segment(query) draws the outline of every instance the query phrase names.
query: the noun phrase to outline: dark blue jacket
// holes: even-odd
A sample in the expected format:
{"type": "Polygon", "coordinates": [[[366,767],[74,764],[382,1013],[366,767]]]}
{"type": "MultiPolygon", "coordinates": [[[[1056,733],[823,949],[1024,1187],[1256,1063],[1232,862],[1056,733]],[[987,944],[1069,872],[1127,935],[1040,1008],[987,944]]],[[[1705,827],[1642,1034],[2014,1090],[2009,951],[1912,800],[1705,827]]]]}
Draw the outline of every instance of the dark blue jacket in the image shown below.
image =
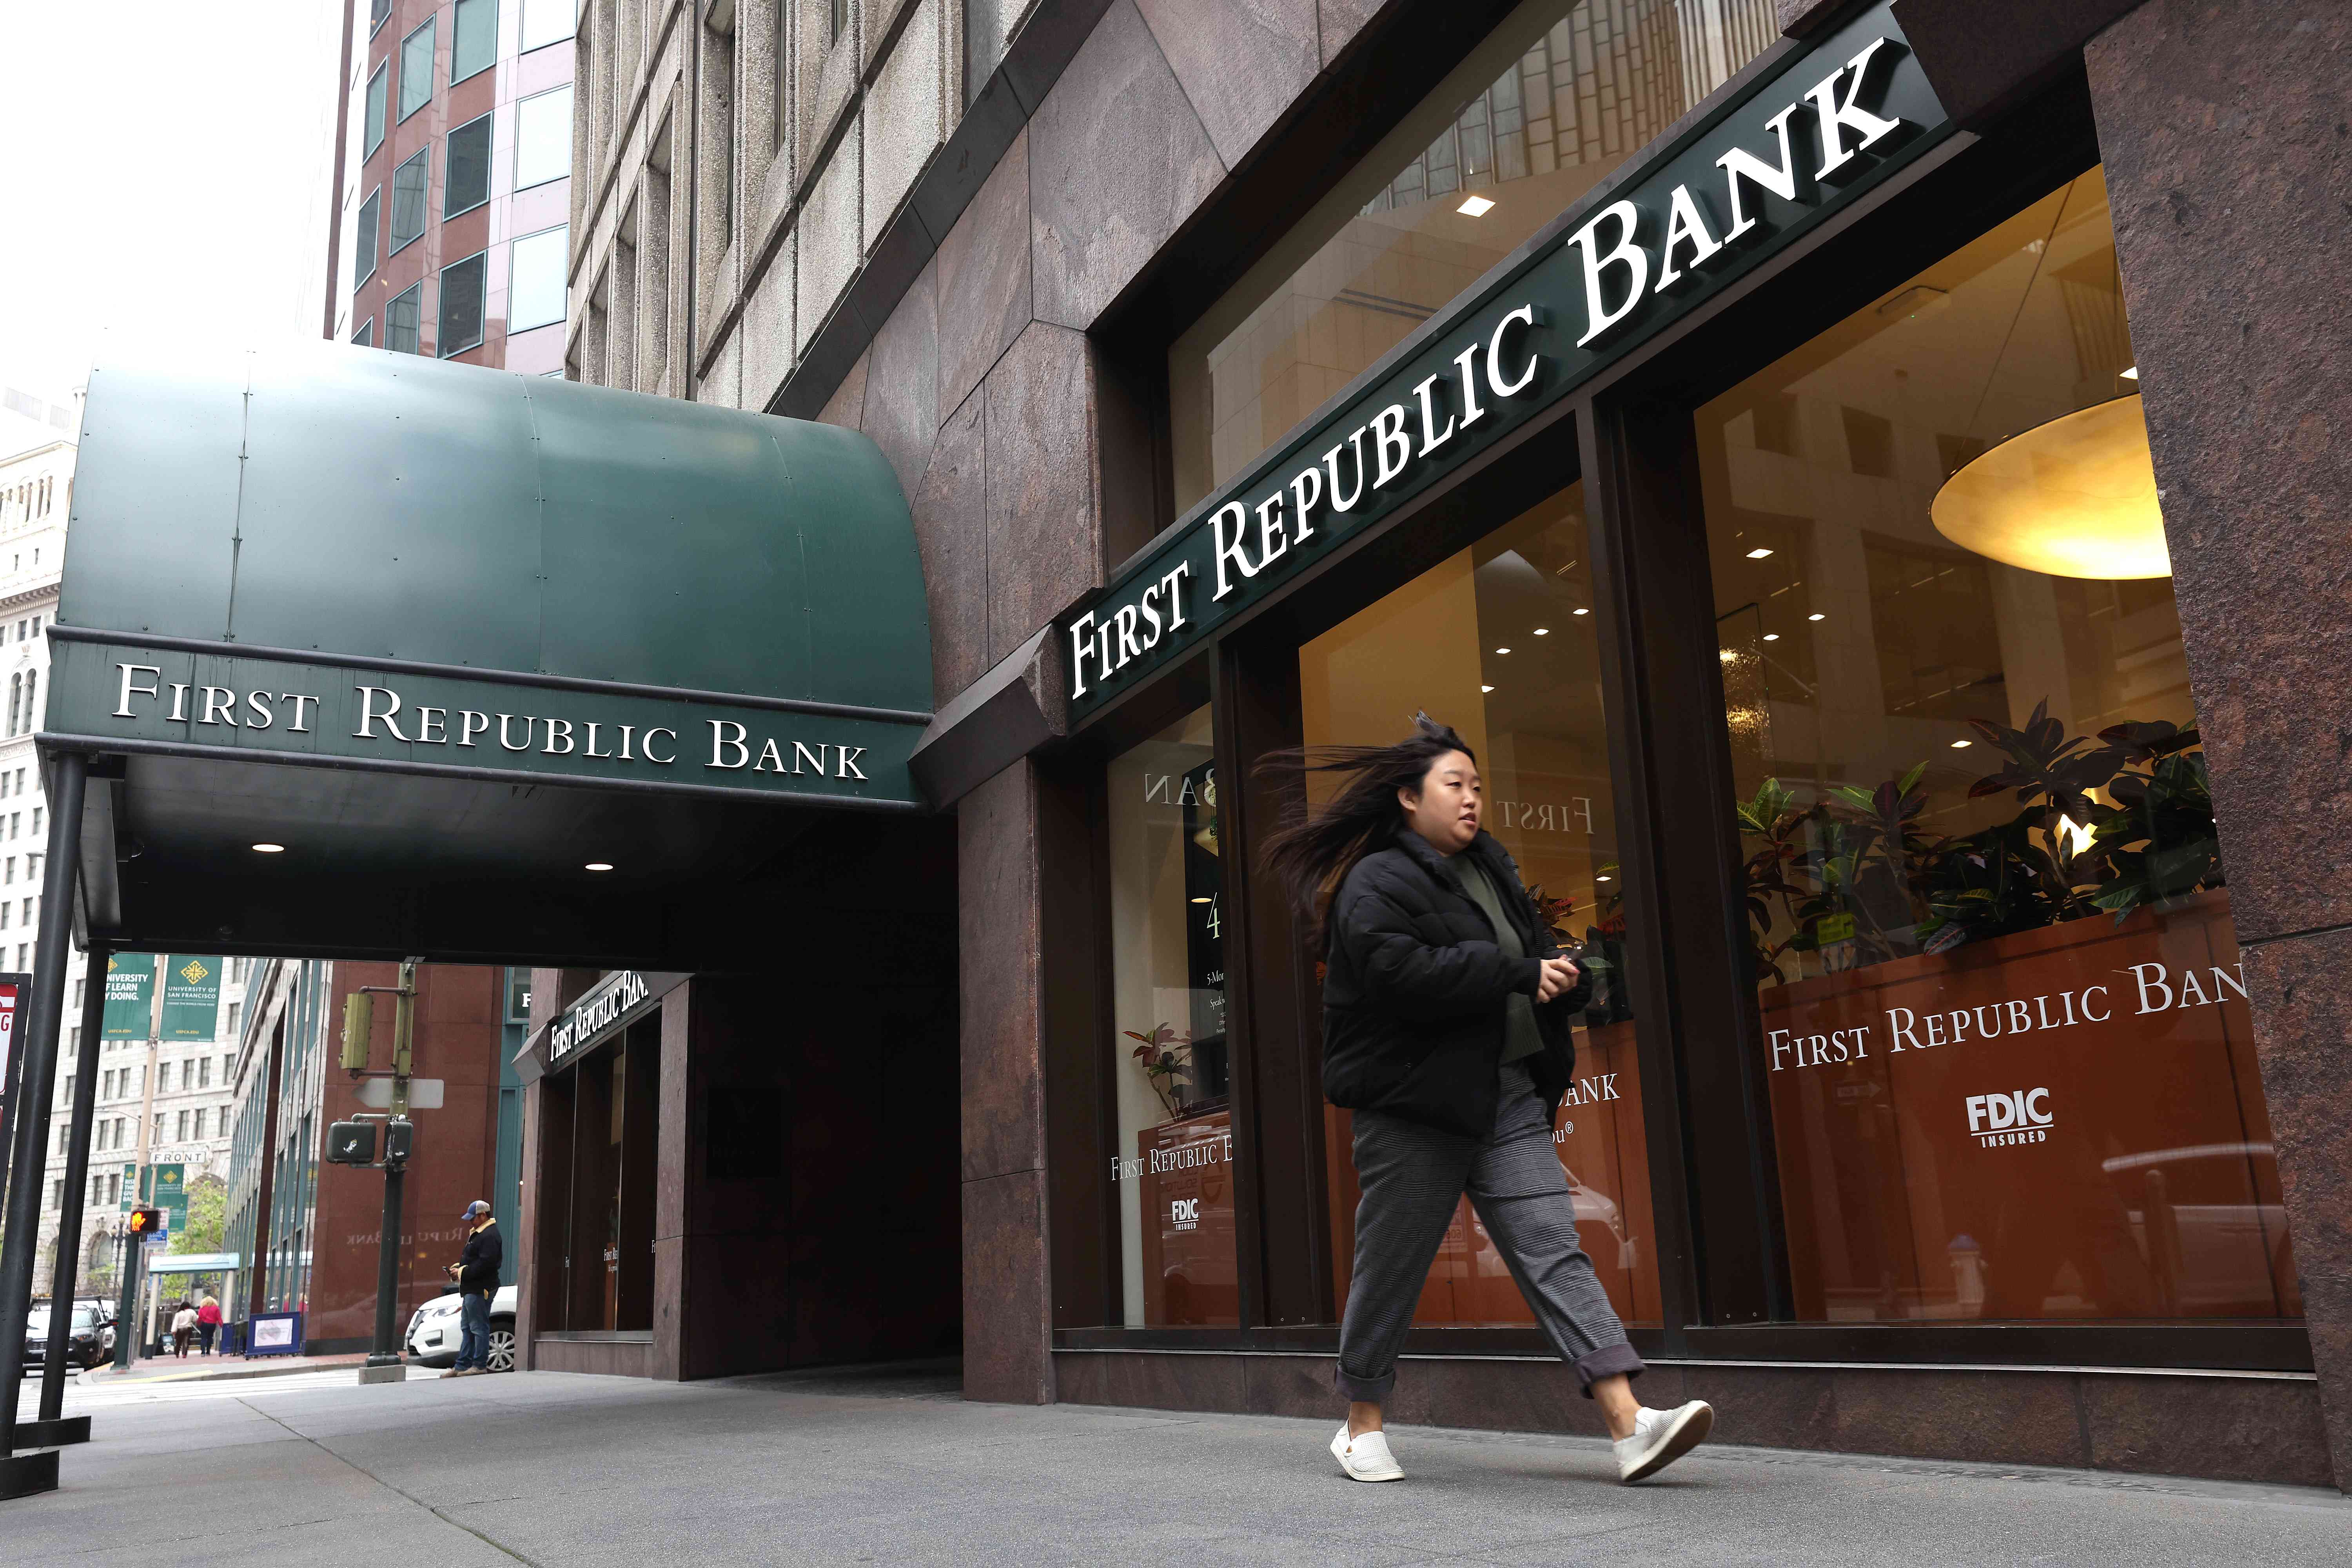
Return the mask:
{"type": "Polygon", "coordinates": [[[493,1294],[499,1287],[503,1257],[502,1240],[496,1222],[492,1221],[469,1236],[464,1245],[459,1262],[458,1289],[463,1293],[493,1294]]]}

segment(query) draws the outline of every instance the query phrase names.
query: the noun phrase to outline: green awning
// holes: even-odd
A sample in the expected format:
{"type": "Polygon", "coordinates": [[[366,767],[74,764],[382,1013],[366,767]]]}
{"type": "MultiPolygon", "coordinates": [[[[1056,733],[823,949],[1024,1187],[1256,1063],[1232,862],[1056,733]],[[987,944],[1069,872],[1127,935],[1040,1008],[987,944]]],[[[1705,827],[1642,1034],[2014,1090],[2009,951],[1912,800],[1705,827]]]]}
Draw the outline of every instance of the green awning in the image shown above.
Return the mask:
{"type": "MultiPolygon", "coordinates": [[[[320,345],[164,366],[99,366],[89,384],[44,730],[45,745],[101,755],[91,820],[114,844],[85,844],[83,900],[92,929],[125,946],[176,944],[208,895],[258,878],[243,918],[272,925],[270,885],[307,874],[319,896],[280,886],[275,905],[321,919],[336,900],[321,877],[354,877],[408,897],[577,876],[593,860],[637,890],[741,874],[805,830],[813,812],[924,810],[906,762],[932,710],[928,615],[911,519],[888,462],[864,435],[822,425],[351,347],[320,345]]],[[[676,952],[561,920],[562,952],[674,960],[676,952]]],[[[378,920],[344,933],[370,950],[427,952],[433,920],[418,917],[397,937],[378,920]]]]}

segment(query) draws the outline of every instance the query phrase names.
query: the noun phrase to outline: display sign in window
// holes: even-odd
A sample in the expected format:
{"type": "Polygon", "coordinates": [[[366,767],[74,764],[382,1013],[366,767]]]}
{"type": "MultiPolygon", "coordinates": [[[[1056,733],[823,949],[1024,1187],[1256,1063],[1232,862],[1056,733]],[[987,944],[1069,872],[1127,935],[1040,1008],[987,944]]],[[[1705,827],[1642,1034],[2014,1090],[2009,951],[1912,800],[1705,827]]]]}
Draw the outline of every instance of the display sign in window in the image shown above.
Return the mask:
{"type": "Polygon", "coordinates": [[[2152,470],[2103,178],[2090,171],[1700,409],[1696,421],[1738,810],[1759,1075],[1768,1088],[1797,1316],[1811,1321],[2298,1318],[2301,1309],[2152,470]]]}

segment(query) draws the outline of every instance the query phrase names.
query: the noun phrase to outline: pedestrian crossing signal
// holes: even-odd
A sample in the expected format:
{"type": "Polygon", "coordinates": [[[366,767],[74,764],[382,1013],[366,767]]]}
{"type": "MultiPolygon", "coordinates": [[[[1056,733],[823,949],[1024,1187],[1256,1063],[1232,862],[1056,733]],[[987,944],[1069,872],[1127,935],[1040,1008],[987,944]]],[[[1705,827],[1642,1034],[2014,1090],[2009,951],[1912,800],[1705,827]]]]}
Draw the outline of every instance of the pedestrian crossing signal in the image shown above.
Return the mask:
{"type": "Polygon", "coordinates": [[[159,1233],[165,1228],[165,1217],[162,1210],[150,1206],[140,1206],[131,1210],[126,1222],[128,1235],[138,1237],[159,1233]]]}
{"type": "Polygon", "coordinates": [[[376,1123],[370,1121],[337,1121],[329,1130],[325,1157],[329,1163],[351,1165],[367,1165],[374,1163],[376,1148],[376,1123]]]}

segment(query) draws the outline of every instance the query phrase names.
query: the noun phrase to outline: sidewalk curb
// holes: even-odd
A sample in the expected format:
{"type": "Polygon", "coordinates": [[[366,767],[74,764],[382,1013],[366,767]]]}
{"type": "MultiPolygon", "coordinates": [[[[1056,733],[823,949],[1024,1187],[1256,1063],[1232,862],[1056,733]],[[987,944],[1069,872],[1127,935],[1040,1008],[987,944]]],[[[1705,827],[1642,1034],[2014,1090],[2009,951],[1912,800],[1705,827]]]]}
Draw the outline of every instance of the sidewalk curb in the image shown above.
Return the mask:
{"type": "Polygon", "coordinates": [[[106,1376],[93,1371],[78,1373],[76,1382],[87,1387],[128,1387],[268,1378],[351,1368],[363,1364],[363,1361],[309,1363],[293,1365],[226,1369],[216,1372],[142,1376],[106,1376]]]}

